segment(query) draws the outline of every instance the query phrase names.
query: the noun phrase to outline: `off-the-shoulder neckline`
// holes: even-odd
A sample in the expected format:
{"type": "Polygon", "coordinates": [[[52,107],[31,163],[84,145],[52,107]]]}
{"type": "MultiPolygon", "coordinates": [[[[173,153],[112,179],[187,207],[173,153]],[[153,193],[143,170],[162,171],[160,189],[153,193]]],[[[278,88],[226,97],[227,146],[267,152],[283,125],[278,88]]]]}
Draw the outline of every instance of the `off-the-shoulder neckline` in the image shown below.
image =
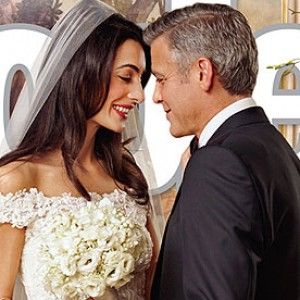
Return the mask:
{"type": "MultiPolygon", "coordinates": [[[[10,192],[6,194],[4,194],[0,192],[0,196],[6,197],[9,196],[14,196],[20,194],[35,194],[40,195],[44,198],[49,199],[55,199],[65,197],[67,197],[75,199],[86,199],[81,195],[74,195],[70,192],[62,192],[61,194],[57,195],[49,196],[51,195],[45,195],[44,192],[35,187],[30,187],[32,188],[25,188],[18,190],[15,192],[10,192]]],[[[88,192],[91,197],[95,196],[103,198],[106,197],[110,196],[117,193],[118,194],[127,194],[126,192],[118,188],[116,188],[110,192],[103,193],[95,192],[88,192]]]]}

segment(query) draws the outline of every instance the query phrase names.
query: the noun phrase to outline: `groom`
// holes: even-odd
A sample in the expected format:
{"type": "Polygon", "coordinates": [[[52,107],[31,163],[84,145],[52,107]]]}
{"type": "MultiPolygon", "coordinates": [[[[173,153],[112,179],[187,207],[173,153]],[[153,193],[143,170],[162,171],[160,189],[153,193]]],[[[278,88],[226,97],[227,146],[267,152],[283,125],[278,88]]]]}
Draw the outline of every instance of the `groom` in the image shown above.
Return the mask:
{"type": "Polygon", "coordinates": [[[193,6],[173,11],[161,17],[146,29],[145,38],[151,46],[152,62],[152,71],[157,80],[153,101],[162,105],[170,124],[170,133],[176,137],[195,135],[192,143],[195,148],[185,170],[183,181],[166,228],[152,290],[152,300],[159,300],[296,300],[300,298],[300,163],[294,152],[282,136],[269,122],[262,108],[257,106],[251,96],[255,84],[258,69],[256,44],[247,21],[242,14],[229,6],[198,3],[193,6]]]}

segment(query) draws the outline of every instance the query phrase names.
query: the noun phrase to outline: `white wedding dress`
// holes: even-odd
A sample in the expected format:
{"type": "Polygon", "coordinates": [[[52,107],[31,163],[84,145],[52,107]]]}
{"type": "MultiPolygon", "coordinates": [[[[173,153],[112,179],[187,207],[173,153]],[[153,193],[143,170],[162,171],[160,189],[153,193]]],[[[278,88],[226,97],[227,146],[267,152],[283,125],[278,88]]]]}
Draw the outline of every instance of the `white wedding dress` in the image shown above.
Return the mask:
{"type": "MultiPolygon", "coordinates": [[[[46,266],[42,264],[40,250],[44,234],[44,229],[50,219],[58,213],[63,213],[67,214],[72,211],[76,211],[87,203],[86,199],[82,197],[75,197],[66,192],[60,196],[48,197],[34,187],[29,190],[23,190],[18,192],[5,195],[0,194],[0,223],[10,223],[14,226],[20,228],[26,227],[26,234],[20,269],[15,286],[14,297],[15,300],[57,300],[58,298],[52,293],[45,289],[43,282],[46,270],[46,266]]],[[[135,300],[140,300],[145,299],[145,290],[146,276],[145,271],[150,263],[152,252],[152,245],[149,233],[149,241],[147,250],[146,260],[138,262],[134,278],[128,283],[117,290],[115,289],[110,289],[106,291],[105,295],[96,299],[114,300],[118,299],[135,300]]],[[[92,201],[99,201],[104,197],[108,198],[112,201],[123,205],[126,209],[135,219],[138,224],[146,228],[148,210],[145,206],[137,204],[135,200],[129,196],[123,191],[116,189],[112,193],[100,195],[96,193],[90,193],[92,201]]]]}

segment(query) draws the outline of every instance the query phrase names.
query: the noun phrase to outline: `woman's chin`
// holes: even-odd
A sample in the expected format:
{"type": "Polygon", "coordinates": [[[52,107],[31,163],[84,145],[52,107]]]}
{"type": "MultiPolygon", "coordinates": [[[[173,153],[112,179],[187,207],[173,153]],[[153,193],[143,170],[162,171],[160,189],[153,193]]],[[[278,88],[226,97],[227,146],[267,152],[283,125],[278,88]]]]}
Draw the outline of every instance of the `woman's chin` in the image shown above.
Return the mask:
{"type": "Polygon", "coordinates": [[[106,128],[107,129],[116,133],[122,133],[124,131],[125,127],[125,122],[117,126],[105,126],[106,128]]]}

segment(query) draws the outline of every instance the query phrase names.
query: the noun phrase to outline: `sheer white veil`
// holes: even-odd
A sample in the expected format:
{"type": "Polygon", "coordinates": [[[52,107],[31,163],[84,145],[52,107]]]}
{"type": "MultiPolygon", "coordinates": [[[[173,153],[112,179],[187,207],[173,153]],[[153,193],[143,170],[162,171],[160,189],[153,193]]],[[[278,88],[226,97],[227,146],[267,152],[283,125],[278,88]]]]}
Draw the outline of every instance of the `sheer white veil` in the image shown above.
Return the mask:
{"type": "MultiPolygon", "coordinates": [[[[13,150],[15,150],[22,141],[31,125],[65,69],[72,58],[78,49],[97,26],[117,11],[104,3],[97,0],[81,0],[64,15],[56,24],[52,29],[50,36],[46,41],[38,55],[31,70],[31,75],[34,83],[34,87],[32,95],[25,84],[19,96],[11,117],[5,131],[5,136],[0,147],[0,157],[13,150]]],[[[15,285],[13,299],[18,300],[25,300],[27,299],[23,285],[18,274],[15,285]]]]}
{"type": "Polygon", "coordinates": [[[10,151],[15,150],[22,141],[31,125],[65,69],[75,53],[95,28],[110,16],[117,12],[106,4],[97,0],[82,0],[69,10],[63,17],[52,29],[50,36],[46,41],[41,50],[31,70],[31,74],[34,84],[33,94],[31,95],[25,84],[19,96],[11,117],[5,131],[5,136],[0,148],[0,157],[10,151]]]}

